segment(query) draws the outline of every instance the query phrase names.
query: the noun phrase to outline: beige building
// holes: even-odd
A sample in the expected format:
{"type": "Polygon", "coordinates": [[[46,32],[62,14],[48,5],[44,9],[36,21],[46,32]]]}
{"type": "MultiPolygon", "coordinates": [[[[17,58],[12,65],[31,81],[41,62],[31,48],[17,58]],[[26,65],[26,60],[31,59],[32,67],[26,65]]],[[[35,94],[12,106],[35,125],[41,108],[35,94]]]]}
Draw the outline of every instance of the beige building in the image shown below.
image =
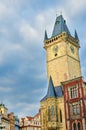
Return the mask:
{"type": "Polygon", "coordinates": [[[8,114],[8,110],[4,104],[2,102],[0,105],[0,130],[2,129],[3,130],[19,130],[20,126],[19,128],[19,121],[18,117],[15,116],[13,112],[12,112],[8,114]]]}
{"type": "Polygon", "coordinates": [[[10,130],[15,130],[15,120],[14,113],[12,112],[8,114],[8,117],[10,121],[10,130]]]}
{"type": "Polygon", "coordinates": [[[48,90],[46,95],[40,102],[41,123],[42,127],[41,130],[66,130],[65,110],[64,105],[64,95],[63,88],[61,82],[65,82],[65,81],[73,79],[81,76],[81,71],[79,55],[79,48],[80,48],[78,36],[76,30],[75,32],[75,36],[73,37],[70,33],[70,32],[62,15],[61,15],[56,18],[56,19],[52,35],[49,39],[45,30],[44,44],[44,47],[46,51],[46,58],[47,72],[49,85],[48,86],[48,90]]]}
{"type": "Polygon", "coordinates": [[[6,130],[10,130],[10,122],[7,114],[8,110],[2,102],[0,105],[0,129],[6,130]]]}
{"type": "Polygon", "coordinates": [[[20,121],[20,130],[41,130],[40,119],[40,113],[36,114],[34,117],[26,116],[25,118],[21,118],[20,121]]]}

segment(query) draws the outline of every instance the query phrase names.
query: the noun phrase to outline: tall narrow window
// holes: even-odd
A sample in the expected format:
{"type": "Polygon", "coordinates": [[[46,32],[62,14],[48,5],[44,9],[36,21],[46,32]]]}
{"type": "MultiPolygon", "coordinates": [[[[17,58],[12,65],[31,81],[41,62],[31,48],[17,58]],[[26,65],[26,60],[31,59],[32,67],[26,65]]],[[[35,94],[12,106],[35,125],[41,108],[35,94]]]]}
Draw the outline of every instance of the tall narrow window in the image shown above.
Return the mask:
{"type": "Polygon", "coordinates": [[[53,121],[54,119],[55,111],[54,110],[54,106],[52,106],[51,109],[51,115],[53,121]]]}
{"type": "Polygon", "coordinates": [[[79,122],[78,125],[78,130],[81,130],[81,126],[79,122]]]}
{"type": "Polygon", "coordinates": [[[58,114],[57,105],[56,108],[56,119],[58,122],[58,114]]]}
{"type": "Polygon", "coordinates": [[[76,130],[76,123],[74,123],[73,126],[73,130],[76,130]]]}
{"type": "Polygon", "coordinates": [[[60,109],[60,122],[62,122],[62,111],[60,109]]]}
{"type": "Polygon", "coordinates": [[[50,121],[50,105],[48,108],[48,121],[50,121]]]}

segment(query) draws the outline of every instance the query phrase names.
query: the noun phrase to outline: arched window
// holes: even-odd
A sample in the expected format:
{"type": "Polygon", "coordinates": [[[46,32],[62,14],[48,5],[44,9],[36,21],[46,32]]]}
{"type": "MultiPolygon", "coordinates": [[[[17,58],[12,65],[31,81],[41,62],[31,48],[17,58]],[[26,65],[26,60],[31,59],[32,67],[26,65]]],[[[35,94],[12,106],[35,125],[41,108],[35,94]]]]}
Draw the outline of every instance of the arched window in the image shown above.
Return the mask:
{"type": "Polygon", "coordinates": [[[78,125],[78,130],[81,130],[81,126],[79,122],[78,125]]]}
{"type": "Polygon", "coordinates": [[[62,111],[60,109],[60,122],[62,122],[62,111]]]}
{"type": "Polygon", "coordinates": [[[74,123],[73,126],[73,130],[76,130],[76,123],[74,123]]]}
{"type": "Polygon", "coordinates": [[[55,114],[54,107],[52,104],[51,111],[51,115],[53,121],[54,119],[55,114]]]}
{"type": "Polygon", "coordinates": [[[50,121],[50,105],[48,108],[48,121],[50,121]]]}
{"type": "Polygon", "coordinates": [[[58,122],[58,114],[57,105],[56,108],[56,119],[58,122]]]}
{"type": "Polygon", "coordinates": [[[51,107],[52,115],[53,117],[55,113],[54,112],[54,106],[51,107]]]}

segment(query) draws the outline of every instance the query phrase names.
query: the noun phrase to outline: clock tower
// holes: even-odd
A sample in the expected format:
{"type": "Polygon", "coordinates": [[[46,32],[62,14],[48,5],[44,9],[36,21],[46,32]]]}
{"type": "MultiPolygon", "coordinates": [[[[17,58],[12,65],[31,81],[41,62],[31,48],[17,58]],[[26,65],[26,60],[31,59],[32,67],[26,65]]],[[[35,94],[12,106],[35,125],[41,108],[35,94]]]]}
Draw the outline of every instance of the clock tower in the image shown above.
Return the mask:
{"type": "Polygon", "coordinates": [[[54,85],[55,86],[59,86],[61,82],[76,78],[81,76],[81,71],[79,55],[79,48],[80,48],[78,36],[76,30],[74,37],[71,35],[64,19],[62,15],[61,15],[57,17],[55,23],[52,35],[49,39],[45,30],[44,44],[44,47],[46,51],[46,58],[47,70],[48,80],[50,77],[51,75],[54,85]]]}

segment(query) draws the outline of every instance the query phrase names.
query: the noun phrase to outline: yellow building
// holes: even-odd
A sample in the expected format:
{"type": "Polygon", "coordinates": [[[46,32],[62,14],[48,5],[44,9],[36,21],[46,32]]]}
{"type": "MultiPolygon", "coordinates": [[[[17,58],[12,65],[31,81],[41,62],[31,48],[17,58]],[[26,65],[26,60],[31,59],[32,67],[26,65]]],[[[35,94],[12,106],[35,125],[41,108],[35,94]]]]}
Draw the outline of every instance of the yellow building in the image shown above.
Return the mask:
{"type": "Polygon", "coordinates": [[[65,114],[64,103],[64,96],[63,89],[61,83],[62,82],[76,78],[81,76],[81,71],[79,55],[79,48],[80,48],[78,36],[76,30],[75,32],[75,36],[73,37],[70,33],[65,21],[62,15],[61,15],[56,18],[56,19],[53,31],[51,38],[48,38],[47,33],[45,30],[44,47],[46,51],[46,60],[47,70],[48,80],[49,84],[47,93],[45,97],[40,101],[40,106],[41,120],[42,130],[66,130],[65,114]]]}

